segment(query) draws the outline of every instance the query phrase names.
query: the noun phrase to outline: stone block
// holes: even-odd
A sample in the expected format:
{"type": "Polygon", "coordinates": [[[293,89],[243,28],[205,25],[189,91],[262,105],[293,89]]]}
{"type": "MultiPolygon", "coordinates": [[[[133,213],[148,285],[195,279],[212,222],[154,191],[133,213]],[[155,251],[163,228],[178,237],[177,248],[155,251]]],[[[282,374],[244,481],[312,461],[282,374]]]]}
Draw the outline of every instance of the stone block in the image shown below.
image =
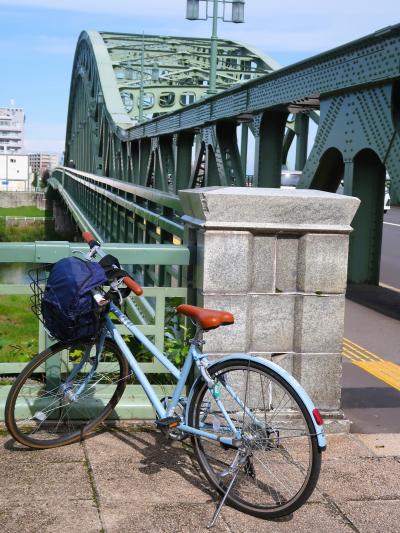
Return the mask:
{"type": "Polygon", "coordinates": [[[304,292],[340,293],[344,293],[346,289],[347,275],[348,244],[349,240],[348,235],[318,234],[307,234],[300,238],[299,245],[298,268],[298,290],[304,292]]]}
{"type": "Polygon", "coordinates": [[[227,295],[203,294],[203,303],[204,307],[217,310],[223,310],[231,312],[235,318],[235,323],[228,326],[222,326],[205,334],[204,338],[206,342],[205,352],[217,352],[223,354],[227,354],[235,352],[247,352],[249,331],[248,324],[248,297],[245,295],[227,295]]]}
{"type": "Polygon", "coordinates": [[[294,317],[294,351],[300,353],[340,353],[344,328],[344,310],[345,300],[344,295],[330,295],[326,296],[310,295],[296,295],[296,305],[294,317]]]}
{"type": "Polygon", "coordinates": [[[256,295],[252,294],[250,296],[250,304],[249,321],[251,334],[250,341],[250,352],[293,352],[294,311],[295,305],[295,295],[276,294],[268,295],[256,295]]]}
{"type": "Polygon", "coordinates": [[[224,187],[206,187],[199,189],[180,190],[179,194],[184,212],[187,220],[203,225],[207,228],[256,229],[262,228],[272,230],[318,231],[347,232],[351,231],[350,224],[360,202],[357,198],[314,190],[299,189],[293,190],[262,188],[224,187]]]}
{"type": "Polygon", "coordinates": [[[341,349],[344,321],[344,296],[347,272],[348,235],[351,231],[351,223],[359,204],[359,199],[313,190],[286,190],[262,188],[207,187],[199,189],[179,191],[186,227],[198,233],[196,280],[197,304],[214,309],[225,309],[235,314],[236,324],[206,333],[206,350],[214,360],[224,354],[246,352],[275,361],[301,381],[319,407],[330,415],[330,421],[336,429],[344,428],[340,406],[341,349]]]}
{"type": "Polygon", "coordinates": [[[276,288],[278,292],[295,292],[297,289],[297,262],[299,238],[295,236],[285,236],[283,237],[278,237],[277,242],[276,276],[276,288]]]}
{"type": "Polygon", "coordinates": [[[294,365],[293,360],[294,354],[290,353],[281,353],[279,354],[272,354],[271,356],[271,360],[272,362],[277,364],[289,373],[292,374],[294,373],[294,365]]]}
{"type": "Polygon", "coordinates": [[[293,355],[293,369],[294,377],[298,380],[314,402],[317,408],[321,409],[332,410],[340,408],[342,366],[340,353],[328,353],[318,354],[302,353],[293,355]]]}
{"type": "MultiPolygon", "coordinates": [[[[194,275],[194,280],[196,288],[201,291],[202,289],[204,273],[204,244],[205,232],[200,229],[197,233],[197,238],[195,242],[196,250],[196,265],[194,275]]],[[[191,246],[195,246],[193,242],[190,242],[191,246]]]]}
{"type": "Polygon", "coordinates": [[[269,235],[254,235],[253,239],[252,254],[252,270],[251,289],[252,292],[275,292],[276,251],[276,237],[269,235]]]}
{"type": "Polygon", "coordinates": [[[204,248],[203,281],[202,288],[204,292],[233,293],[246,293],[250,290],[252,269],[251,268],[252,253],[251,255],[252,236],[250,232],[232,231],[207,231],[204,236],[204,248]]]}

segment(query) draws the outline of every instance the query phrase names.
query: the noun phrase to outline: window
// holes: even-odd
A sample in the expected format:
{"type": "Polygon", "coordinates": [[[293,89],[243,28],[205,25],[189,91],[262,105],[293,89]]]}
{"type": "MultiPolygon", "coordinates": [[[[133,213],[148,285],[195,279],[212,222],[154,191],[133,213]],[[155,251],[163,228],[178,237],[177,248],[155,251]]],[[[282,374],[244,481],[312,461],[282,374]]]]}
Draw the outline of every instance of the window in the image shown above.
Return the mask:
{"type": "Polygon", "coordinates": [[[152,107],[153,107],[155,99],[154,100],[154,95],[151,93],[145,93],[143,97],[143,109],[148,109],[152,107]]]}
{"type": "Polygon", "coordinates": [[[181,94],[180,99],[180,103],[182,106],[186,106],[192,104],[196,101],[196,97],[195,93],[189,92],[185,92],[181,94]]]}
{"type": "Polygon", "coordinates": [[[162,92],[159,99],[159,103],[160,107],[170,107],[174,105],[175,101],[175,93],[173,92],[162,92]]]}
{"type": "Polygon", "coordinates": [[[130,92],[126,91],[122,91],[121,94],[122,101],[126,111],[128,113],[132,110],[134,103],[134,99],[133,95],[130,92]]]}

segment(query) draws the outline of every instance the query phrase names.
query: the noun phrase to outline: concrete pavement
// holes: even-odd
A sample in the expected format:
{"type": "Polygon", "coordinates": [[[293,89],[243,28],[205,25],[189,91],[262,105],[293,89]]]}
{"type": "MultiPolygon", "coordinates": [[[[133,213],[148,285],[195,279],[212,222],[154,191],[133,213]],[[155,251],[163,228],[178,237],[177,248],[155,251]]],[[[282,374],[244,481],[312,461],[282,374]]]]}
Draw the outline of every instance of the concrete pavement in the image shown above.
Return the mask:
{"type": "MultiPolygon", "coordinates": [[[[98,435],[83,443],[52,450],[34,451],[19,447],[5,434],[0,439],[0,528],[3,533],[146,532],[206,532],[206,526],[215,509],[215,497],[199,474],[189,446],[170,442],[154,431],[125,431],[119,430],[98,435]]],[[[328,436],[328,450],[324,453],[322,470],[317,488],[310,500],[292,516],[282,521],[263,521],[225,507],[213,531],[238,533],[250,531],[271,532],[373,532],[397,533],[400,528],[400,434],[337,434],[328,436]]]]}

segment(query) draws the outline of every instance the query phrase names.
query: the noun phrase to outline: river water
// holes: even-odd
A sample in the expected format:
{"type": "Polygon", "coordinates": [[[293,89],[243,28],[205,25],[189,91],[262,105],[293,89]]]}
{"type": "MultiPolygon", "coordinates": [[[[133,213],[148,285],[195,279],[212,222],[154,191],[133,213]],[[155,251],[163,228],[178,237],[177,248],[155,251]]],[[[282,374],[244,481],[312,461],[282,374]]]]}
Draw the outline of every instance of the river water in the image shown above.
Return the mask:
{"type": "Polygon", "coordinates": [[[0,284],[29,284],[31,281],[28,274],[28,271],[41,265],[36,264],[24,263],[0,263],[0,284]]]}

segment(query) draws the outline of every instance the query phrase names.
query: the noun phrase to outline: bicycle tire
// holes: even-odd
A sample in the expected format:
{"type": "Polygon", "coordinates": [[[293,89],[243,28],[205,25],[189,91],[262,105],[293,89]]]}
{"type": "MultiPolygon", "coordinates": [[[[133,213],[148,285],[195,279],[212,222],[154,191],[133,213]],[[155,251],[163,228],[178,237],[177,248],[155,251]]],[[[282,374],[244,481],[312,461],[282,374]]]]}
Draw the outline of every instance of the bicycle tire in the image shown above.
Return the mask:
{"type": "MultiPolygon", "coordinates": [[[[239,358],[213,365],[209,370],[211,377],[220,383],[221,399],[235,424],[241,431],[246,448],[252,455],[246,459],[226,500],[229,505],[245,513],[262,518],[278,518],[292,513],[305,503],[315,488],[319,475],[321,463],[321,454],[310,415],[299,395],[280,375],[256,361],[239,358]],[[244,378],[246,383],[243,403],[247,409],[238,408],[238,404],[227,391],[225,387],[228,383],[239,397],[244,387],[244,378]],[[263,379],[267,387],[268,397],[263,394],[263,405],[255,404],[255,396],[263,387],[263,379]],[[290,483],[297,484],[290,495],[287,487],[291,475],[290,483]],[[260,424],[262,407],[264,410],[264,422],[260,424]],[[252,419],[257,417],[257,426],[252,419]],[[267,410],[265,399],[269,402],[267,410]],[[309,450],[306,455],[305,444],[309,450]],[[293,427],[293,420],[298,427],[293,427]]],[[[237,453],[237,449],[197,436],[191,436],[193,448],[201,470],[211,485],[221,496],[225,494],[226,489],[233,475],[229,470],[237,453]]],[[[234,436],[220,411],[210,390],[202,379],[195,386],[188,414],[189,426],[213,432],[225,437],[234,436]]]]}
{"type": "Polygon", "coordinates": [[[90,356],[96,350],[93,341],[79,341],[71,343],[59,342],[35,356],[16,379],[8,395],[5,408],[5,420],[7,428],[13,438],[21,444],[37,449],[53,448],[81,441],[94,432],[101,422],[107,418],[120,399],[124,391],[129,373],[129,368],[126,360],[115,343],[106,338],[102,355],[102,362],[84,388],[78,399],[74,400],[73,395],[83,383],[85,372],[90,373],[91,358],[84,364],[72,382],[69,382],[67,391],[62,389],[65,384],[62,372],[65,368],[65,375],[71,375],[71,368],[88,348],[90,356]],[[53,385],[54,377],[53,365],[60,364],[59,382],[56,387],[49,389],[49,384],[53,385]],[[99,396],[102,390],[105,398],[99,396]],[[71,363],[71,357],[76,359],[71,363]]]}

